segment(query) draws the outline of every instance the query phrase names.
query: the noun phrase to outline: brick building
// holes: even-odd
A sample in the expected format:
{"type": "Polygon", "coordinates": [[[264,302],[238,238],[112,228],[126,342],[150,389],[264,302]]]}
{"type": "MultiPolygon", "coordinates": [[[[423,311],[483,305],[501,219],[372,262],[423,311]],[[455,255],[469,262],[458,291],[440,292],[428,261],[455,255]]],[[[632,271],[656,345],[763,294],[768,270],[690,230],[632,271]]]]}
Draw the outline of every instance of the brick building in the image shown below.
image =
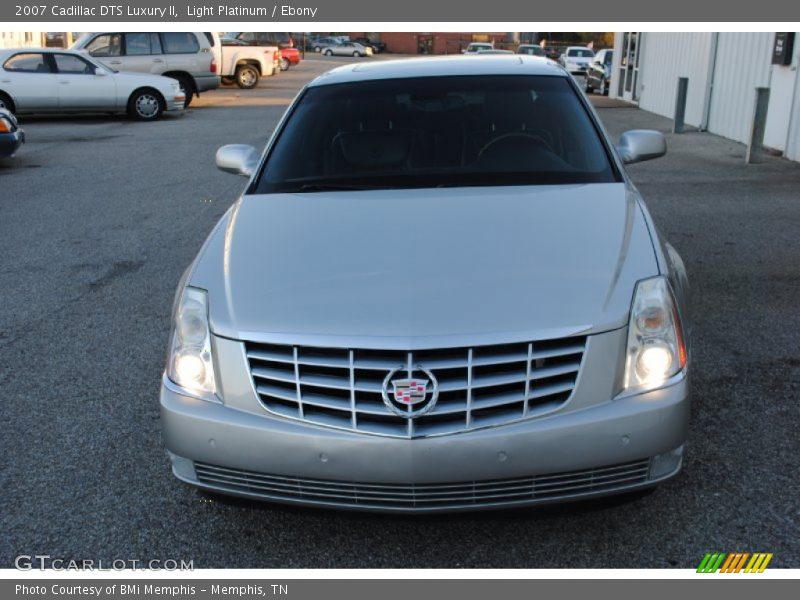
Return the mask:
{"type": "Polygon", "coordinates": [[[458,54],[471,42],[493,42],[498,49],[517,41],[517,34],[505,32],[388,32],[379,33],[357,32],[348,32],[349,38],[368,37],[373,40],[385,43],[387,47],[387,52],[403,54],[458,54]]]}

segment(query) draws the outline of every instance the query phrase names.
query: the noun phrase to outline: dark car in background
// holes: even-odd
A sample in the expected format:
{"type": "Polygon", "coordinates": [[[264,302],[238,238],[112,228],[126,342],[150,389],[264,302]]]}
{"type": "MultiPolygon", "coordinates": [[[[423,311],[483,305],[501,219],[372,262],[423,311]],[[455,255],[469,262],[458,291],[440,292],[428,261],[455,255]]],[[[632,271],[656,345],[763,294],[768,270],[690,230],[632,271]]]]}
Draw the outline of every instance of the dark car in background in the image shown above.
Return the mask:
{"type": "Polygon", "coordinates": [[[4,108],[0,108],[0,159],[13,156],[25,141],[24,131],[19,128],[16,118],[12,113],[4,108]]]}
{"type": "Polygon", "coordinates": [[[611,68],[613,56],[613,49],[604,49],[597,52],[590,62],[586,72],[585,92],[598,91],[606,96],[609,92],[609,85],[611,74],[611,68]]]}
{"type": "Polygon", "coordinates": [[[517,54],[525,54],[535,56],[540,56],[545,57],[546,55],[545,49],[541,46],[536,44],[521,44],[516,51],[517,54]]]}
{"type": "Polygon", "coordinates": [[[367,37],[360,37],[350,41],[362,44],[363,46],[372,48],[374,54],[380,53],[386,51],[386,44],[382,42],[373,40],[367,37]]]}
{"type": "Polygon", "coordinates": [[[545,56],[552,60],[558,61],[564,49],[564,46],[545,46],[545,56]]]}

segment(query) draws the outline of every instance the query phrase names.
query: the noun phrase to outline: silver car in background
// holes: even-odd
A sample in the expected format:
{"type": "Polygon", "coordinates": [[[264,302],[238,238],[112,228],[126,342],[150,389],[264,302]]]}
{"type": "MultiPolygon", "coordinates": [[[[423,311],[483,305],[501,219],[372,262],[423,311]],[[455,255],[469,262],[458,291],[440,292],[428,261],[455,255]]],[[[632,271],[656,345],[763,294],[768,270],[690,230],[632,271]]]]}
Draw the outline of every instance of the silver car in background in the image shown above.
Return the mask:
{"type": "Polygon", "coordinates": [[[0,106],[16,114],[55,112],[60,113],[94,112],[125,113],[135,119],[147,121],[158,119],[165,111],[183,112],[185,96],[175,80],[159,76],[116,72],[82,53],[66,50],[34,48],[0,50],[0,106]]]}
{"type": "Polygon", "coordinates": [[[430,512],[521,506],[648,489],[680,472],[689,416],[689,327],[686,274],[678,254],[659,235],[623,164],[660,157],[667,150],[661,133],[630,130],[614,147],[572,77],[552,61],[539,57],[487,55],[479,60],[446,57],[343,66],[312,81],[293,102],[261,156],[251,146],[225,146],[216,153],[220,169],[249,177],[245,192],[216,225],[178,286],[160,402],[164,437],[176,478],[206,490],[266,500],[371,511],[430,512]]]}
{"type": "Polygon", "coordinates": [[[343,41],[336,44],[332,44],[321,48],[321,54],[329,56],[341,56],[364,57],[373,55],[373,51],[371,47],[362,45],[360,43],[348,41],[343,41]]]}

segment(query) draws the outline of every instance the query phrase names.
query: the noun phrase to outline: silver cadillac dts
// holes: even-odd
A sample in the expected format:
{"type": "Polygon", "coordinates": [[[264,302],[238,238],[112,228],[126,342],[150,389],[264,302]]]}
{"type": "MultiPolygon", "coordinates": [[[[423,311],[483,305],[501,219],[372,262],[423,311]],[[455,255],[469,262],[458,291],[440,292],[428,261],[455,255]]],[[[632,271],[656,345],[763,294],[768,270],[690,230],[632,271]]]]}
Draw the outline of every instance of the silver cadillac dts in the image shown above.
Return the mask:
{"type": "Polygon", "coordinates": [[[493,56],[390,61],[337,68],[311,82],[290,106],[262,155],[246,145],[225,146],[216,153],[219,168],[248,177],[247,189],[216,226],[179,284],[160,400],[165,439],[176,478],[205,490],[273,501],[374,511],[425,512],[511,507],[645,490],[679,472],[689,417],[687,281],[681,258],[660,236],[623,165],[664,155],[665,138],[655,131],[629,130],[614,146],[575,81],[556,63],[533,56],[493,56]]]}

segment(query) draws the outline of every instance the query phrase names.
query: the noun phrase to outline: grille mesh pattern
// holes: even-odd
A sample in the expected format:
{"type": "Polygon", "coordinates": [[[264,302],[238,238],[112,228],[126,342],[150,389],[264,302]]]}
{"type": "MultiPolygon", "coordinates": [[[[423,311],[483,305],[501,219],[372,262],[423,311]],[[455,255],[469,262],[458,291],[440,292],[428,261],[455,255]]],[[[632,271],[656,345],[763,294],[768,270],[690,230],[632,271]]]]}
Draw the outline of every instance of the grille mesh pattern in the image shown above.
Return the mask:
{"type": "Polygon", "coordinates": [[[620,490],[647,482],[650,462],[646,459],[638,461],[594,469],[510,479],[421,485],[401,484],[378,484],[309,479],[264,474],[195,462],[195,469],[199,481],[233,491],[249,493],[272,499],[324,503],[365,508],[405,510],[425,510],[465,508],[561,499],[597,492],[620,490]]]}
{"type": "Polygon", "coordinates": [[[568,400],[574,388],[587,340],[584,336],[536,342],[475,347],[426,350],[411,352],[356,349],[337,349],[269,344],[246,343],[246,352],[254,386],[261,402],[270,412],[320,425],[381,435],[407,438],[454,433],[491,425],[504,424],[553,410],[568,400]],[[383,380],[395,369],[401,369],[394,377],[426,377],[420,366],[433,373],[438,383],[438,401],[432,410],[414,419],[394,414],[382,401],[383,380]]]}

